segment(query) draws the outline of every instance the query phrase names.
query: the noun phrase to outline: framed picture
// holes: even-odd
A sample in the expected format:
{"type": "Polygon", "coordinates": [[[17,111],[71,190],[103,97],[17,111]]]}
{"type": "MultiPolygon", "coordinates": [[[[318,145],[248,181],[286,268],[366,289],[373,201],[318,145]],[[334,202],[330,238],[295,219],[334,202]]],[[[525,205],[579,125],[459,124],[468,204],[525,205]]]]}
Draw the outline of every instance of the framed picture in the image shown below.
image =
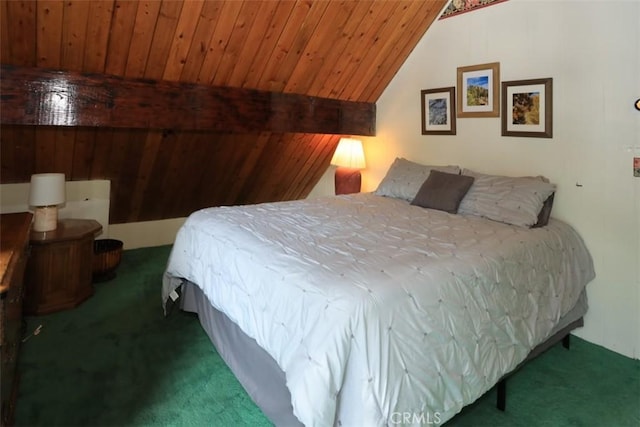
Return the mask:
{"type": "Polygon", "coordinates": [[[500,87],[500,66],[499,62],[490,63],[457,68],[457,89],[458,93],[457,114],[458,117],[498,117],[500,113],[499,106],[500,99],[499,95],[500,87]]]}
{"type": "Polygon", "coordinates": [[[502,136],[518,136],[529,137],[552,138],[552,78],[537,79],[502,82],[502,136]]]}
{"type": "Polygon", "coordinates": [[[422,135],[456,135],[455,96],[455,88],[453,87],[435,89],[421,90],[422,130],[422,135]]]}

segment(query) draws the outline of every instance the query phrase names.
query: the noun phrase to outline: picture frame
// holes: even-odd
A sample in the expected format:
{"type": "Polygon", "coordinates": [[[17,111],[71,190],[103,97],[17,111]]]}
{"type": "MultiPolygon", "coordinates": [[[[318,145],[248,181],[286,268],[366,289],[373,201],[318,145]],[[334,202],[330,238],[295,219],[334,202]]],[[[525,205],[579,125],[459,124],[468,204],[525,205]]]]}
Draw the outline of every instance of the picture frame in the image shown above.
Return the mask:
{"type": "Polygon", "coordinates": [[[553,88],[553,78],[534,79],[502,82],[502,136],[510,136],[552,138],[553,132],[553,114],[552,110],[553,88]]]}
{"type": "Polygon", "coordinates": [[[456,110],[455,87],[439,88],[421,90],[422,132],[423,135],[456,135],[456,110]]]}
{"type": "Polygon", "coordinates": [[[457,67],[457,117],[498,117],[500,114],[500,62],[489,63],[462,67],[457,67]]]}

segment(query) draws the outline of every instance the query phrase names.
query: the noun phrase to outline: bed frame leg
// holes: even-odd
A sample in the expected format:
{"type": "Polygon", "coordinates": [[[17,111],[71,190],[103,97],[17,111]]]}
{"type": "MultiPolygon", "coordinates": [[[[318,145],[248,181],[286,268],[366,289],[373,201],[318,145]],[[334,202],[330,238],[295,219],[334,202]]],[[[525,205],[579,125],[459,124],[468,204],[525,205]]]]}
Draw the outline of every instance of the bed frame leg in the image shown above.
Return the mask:
{"type": "Polygon", "coordinates": [[[570,334],[567,334],[562,340],[562,344],[565,349],[569,350],[570,348],[570,334]]]}
{"type": "Polygon", "coordinates": [[[501,379],[497,384],[497,409],[504,412],[506,408],[506,379],[501,379]]]}

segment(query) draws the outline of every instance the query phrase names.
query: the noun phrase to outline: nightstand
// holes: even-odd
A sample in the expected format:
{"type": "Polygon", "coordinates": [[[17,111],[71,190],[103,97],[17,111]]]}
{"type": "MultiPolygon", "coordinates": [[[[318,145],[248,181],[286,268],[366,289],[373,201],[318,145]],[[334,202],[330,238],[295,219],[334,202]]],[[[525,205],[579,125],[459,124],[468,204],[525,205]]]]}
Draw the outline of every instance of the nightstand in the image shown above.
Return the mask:
{"type": "Polygon", "coordinates": [[[102,230],[102,226],[96,220],[74,219],[63,219],[58,222],[58,226],[56,230],[44,232],[31,231],[30,236],[31,253],[27,265],[25,278],[26,286],[24,305],[25,315],[41,315],[75,307],[93,295],[92,278],[93,244],[95,236],[102,230]]]}

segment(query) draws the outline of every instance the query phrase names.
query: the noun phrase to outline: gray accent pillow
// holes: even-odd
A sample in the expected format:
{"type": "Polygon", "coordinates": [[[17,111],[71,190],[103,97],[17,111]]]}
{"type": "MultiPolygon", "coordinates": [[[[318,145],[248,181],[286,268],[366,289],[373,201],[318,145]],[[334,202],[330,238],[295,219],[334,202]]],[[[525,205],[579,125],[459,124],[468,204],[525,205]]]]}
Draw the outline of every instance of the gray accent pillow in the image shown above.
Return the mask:
{"type": "Polygon", "coordinates": [[[433,166],[416,163],[403,158],[396,158],[390,167],[385,176],[374,193],[376,195],[403,199],[407,201],[412,201],[415,197],[423,183],[428,179],[431,169],[453,174],[459,174],[461,169],[457,166],[433,166]]]}
{"type": "Polygon", "coordinates": [[[511,177],[482,174],[464,168],[462,175],[473,176],[475,179],[473,184],[461,202],[458,212],[460,214],[479,216],[514,225],[529,228],[537,223],[539,214],[545,201],[556,189],[555,185],[537,178],[529,177],[511,177]]]}
{"type": "Polygon", "coordinates": [[[423,184],[411,204],[427,208],[441,210],[453,214],[457,213],[461,201],[473,183],[474,177],[448,173],[432,170],[428,178],[423,184]]]}

